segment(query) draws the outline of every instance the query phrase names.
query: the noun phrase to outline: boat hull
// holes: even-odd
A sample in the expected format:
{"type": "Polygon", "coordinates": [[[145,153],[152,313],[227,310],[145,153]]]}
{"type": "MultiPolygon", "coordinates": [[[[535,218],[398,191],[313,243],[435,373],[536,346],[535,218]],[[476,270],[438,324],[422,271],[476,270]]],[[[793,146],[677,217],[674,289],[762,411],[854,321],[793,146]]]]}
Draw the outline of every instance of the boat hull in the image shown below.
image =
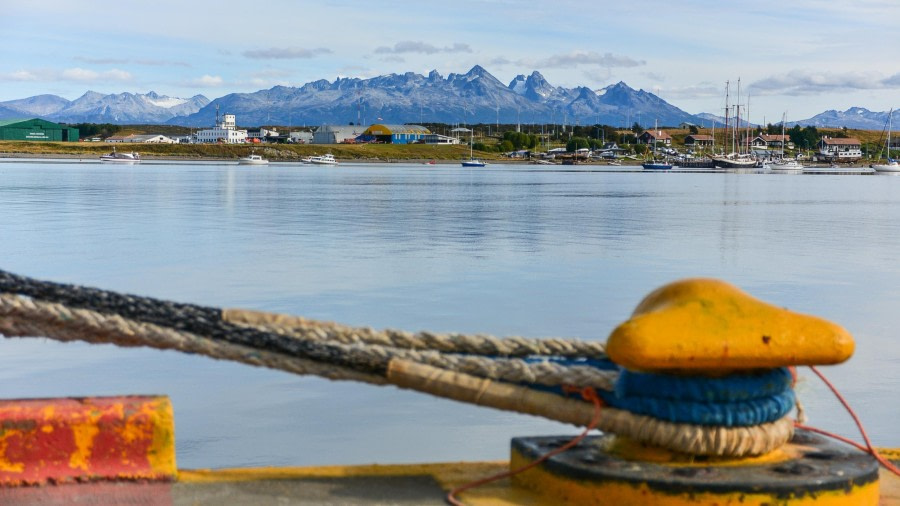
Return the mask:
{"type": "Polygon", "coordinates": [[[756,167],[757,163],[753,160],[746,160],[724,159],[718,158],[713,160],[715,167],[722,168],[743,169],[747,169],[756,167]]]}
{"type": "Polygon", "coordinates": [[[876,172],[895,173],[900,173],[900,164],[876,164],[871,166],[876,172]]]}
{"type": "Polygon", "coordinates": [[[485,167],[486,163],[479,161],[465,161],[461,162],[463,167],[485,167]]]}
{"type": "Polygon", "coordinates": [[[646,163],[642,164],[643,170],[669,170],[673,168],[673,165],[669,164],[661,163],[646,163]]]}

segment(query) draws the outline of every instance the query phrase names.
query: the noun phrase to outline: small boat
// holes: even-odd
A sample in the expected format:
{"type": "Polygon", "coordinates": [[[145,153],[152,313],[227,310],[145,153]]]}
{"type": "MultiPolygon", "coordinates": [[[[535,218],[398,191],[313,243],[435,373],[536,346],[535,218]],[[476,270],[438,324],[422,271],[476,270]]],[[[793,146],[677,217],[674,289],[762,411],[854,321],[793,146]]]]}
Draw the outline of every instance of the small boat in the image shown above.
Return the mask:
{"type": "Polygon", "coordinates": [[[870,167],[877,172],[886,172],[891,173],[900,172],[900,163],[896,160],[890,157],[891,134],[892,124],[891,119],[893,110],[891,109],[888,116],[887,129],[887,140],[885,145],[887,152],[887,159],[885,163],[874,164],[870,167]]]}
{"type": "Polygon", "coordinates": [[[327,153],[327,154],[319,156],[315,156],[309,157],[308,163],[320,165],[337,165],[338,163],[334,157],[331,153],[327,153]]]}
{"type": "Polygon", "coordinates": [[[268,159],[263,158],[259,155],[251,154],[246,157],[240,158],[238,163],[242,165],[264,165],[269,163],[268,159]]]}
{"type": "Polygon", "coordinates": [[[673,165],[665,161],[652,161],[641,164],[644,170],[668,170],[673,168],[673,165]]]}
{"type": "Polygon", "coordinates": [[[434,165],[436,164],[435,160],[432,159],[427,162],[423,163],[426,165],[434,165]]]}
{"type": "Polygon", "coordinates": [[[803,170],[804,166],[797,161],[793,160],[778,159],[767,164],[770,170],[774,171],[791,172],[791,171],[796,172],[803,170]]]}
{"type": "Polygon", "coordinates": [[[803,167],[797,160],[784,159],[785,129],[785,121],[786,113],[783,113],[782,124],[781,153],[780,158],[769,163],[769,169],[773,171],[792,172],[797,172],[802,171],[803,167]]]}
{"type": "Polygon", "coordinates": [[[475,158],[473,154],[473,143],[474,131],[472,131],[470,137],[470,159],[461,161],[462,167],[485,167],[486,163],[480,160],[475,158]]]}
{"type": "Polygon", "coordinates": [[[140,163],[141,159],[139,154],[135,152],[127,153],[118,153],[114,147],[112,152],[106,155],[102,155],[100,158],[100,162],[121,163],[140,163]]]}

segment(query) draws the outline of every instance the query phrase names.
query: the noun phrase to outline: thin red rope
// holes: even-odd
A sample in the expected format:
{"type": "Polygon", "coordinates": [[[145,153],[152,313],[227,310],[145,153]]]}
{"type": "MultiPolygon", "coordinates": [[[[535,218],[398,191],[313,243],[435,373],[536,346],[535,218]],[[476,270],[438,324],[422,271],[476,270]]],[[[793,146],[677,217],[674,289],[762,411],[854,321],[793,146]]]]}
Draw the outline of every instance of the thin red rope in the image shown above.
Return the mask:
{"type": "Polygon", "coordinates": [[[594,411],[592,419],[583,432],[562,446],[551,451],[531,462],[516,469],[502,472],[456,487],[447,494],[446,498],[447,502],[454,506],[465,506],[455,495],[464,491],[484,485],[501,479],[510,477],[532,468],[552,457],[568,450],[580,443],[586,437],[588,433],[596,427],[600,419],[602,402],[594,389],[590,387],[579,389],[575,387],[562,387],[566,393],[579,392],[584,399],[594,404],[594,411]]]}

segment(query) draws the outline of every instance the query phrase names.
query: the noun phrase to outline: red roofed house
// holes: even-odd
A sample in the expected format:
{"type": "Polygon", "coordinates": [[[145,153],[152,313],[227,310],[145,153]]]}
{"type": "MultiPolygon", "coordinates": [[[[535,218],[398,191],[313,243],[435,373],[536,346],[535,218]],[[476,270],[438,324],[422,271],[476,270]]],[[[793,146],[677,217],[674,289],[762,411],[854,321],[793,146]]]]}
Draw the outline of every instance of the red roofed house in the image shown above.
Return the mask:
{"type": "Polygon", "coordinates": [[[686,136],[684,142],[685,146],[689,146],[698,148],[711,147],[713,146],[713,138],[711,135],[695,134],[690,135],[686,136]]]}
{"type": "Polygon", "coordinates": [[[638,138],[638,143],[645,144],[661,144],[665,146],[670,146],[672,142],[672,139],[670,135],[664,131],[660,130],[645,130],[638,138]]]}

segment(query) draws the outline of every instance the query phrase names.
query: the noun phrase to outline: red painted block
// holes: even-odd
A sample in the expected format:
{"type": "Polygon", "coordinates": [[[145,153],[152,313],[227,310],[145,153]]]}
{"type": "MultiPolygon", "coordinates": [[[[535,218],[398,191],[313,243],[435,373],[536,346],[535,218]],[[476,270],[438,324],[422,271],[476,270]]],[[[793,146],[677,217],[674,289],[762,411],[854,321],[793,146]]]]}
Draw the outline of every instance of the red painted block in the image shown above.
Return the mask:
{"type": "Polygon", "coordinates": [[[176,476],[173,415],[170,400],[164,396],[128,396],[118,397],[0,400],[0,485],[19,485],[58,482],[119,479],[134,480],[173,480],[176,476]]]}

